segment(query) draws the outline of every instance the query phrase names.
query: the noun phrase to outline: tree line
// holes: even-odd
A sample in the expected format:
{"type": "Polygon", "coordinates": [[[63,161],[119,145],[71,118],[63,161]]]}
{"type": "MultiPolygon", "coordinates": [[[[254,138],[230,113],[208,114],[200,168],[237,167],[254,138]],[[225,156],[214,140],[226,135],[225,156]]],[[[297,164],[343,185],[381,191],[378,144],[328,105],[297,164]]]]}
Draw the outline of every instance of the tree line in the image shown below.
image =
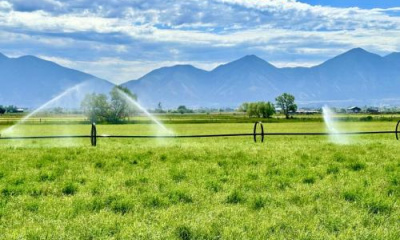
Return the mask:
{"type": "MultiPolygon", "coordinates": [[[[120,86],[115,86],[110,93],[110,100],[106,94],[100,94],[92,93],[86,95],[81,103],[81,108],[83,112],[91,122],[102,122],[117,123],[123,121],[128,117],[137,113],[137,110],[133,103],[129,103],[129,98],[137,102],[137,95],[133,93],[127,88],[120,86]]],[[[289,118],[289,113],[297,110],[297,106],[294,101],[295,97],[289,93],[284,93],[276,98],[276,103],[259,101],[261,102],[246,102],[241,105],[238,110],[242,112],[246,112],[249,117],[269,118],[277,112],[275,106],[280,107],[287,118],[289,118]]],[[[0,114],[3,114],[7,112],[13,113],[17,112],[17,107],[12,105],[8,106],[0,106],[0,114]]],[[[182,105],[171,113],[179,113],[183,114],[188,113],[193,113],[194,111],[182,105]]],[[[162,109],[161,103],[159,103],[155,112],[162,113],[167,112],[162,109]]],[[[62,112],[62,108],[58,109],[55,109],[54,112],[62,112]]]]}
{"type": "MultiPolygon", "coordinates": [[[[276,113],[276,109],[274,104],[270,102],[265,102],[262,101],[258,102],[246,102],[241,105],[237,111],[246,112],[249,117],[268,118],[272,116],[272,115],[276,113]]],[[[275,100],[278,107],[282,109],[282,112],[285,116],[288,119],[291,112],[295,112],[297,110],[297,106],[295,103],[295,98],[292,94],[284,93],[282,95],[278,96],[275,100]]]]}
{"type": "Polygon", "coordinates": [[[5,106],[0,105],[0,114],[10,113],[14,113],[18,112],[17,109],[18,109],[17,107],[13,105],[5,106]]]}

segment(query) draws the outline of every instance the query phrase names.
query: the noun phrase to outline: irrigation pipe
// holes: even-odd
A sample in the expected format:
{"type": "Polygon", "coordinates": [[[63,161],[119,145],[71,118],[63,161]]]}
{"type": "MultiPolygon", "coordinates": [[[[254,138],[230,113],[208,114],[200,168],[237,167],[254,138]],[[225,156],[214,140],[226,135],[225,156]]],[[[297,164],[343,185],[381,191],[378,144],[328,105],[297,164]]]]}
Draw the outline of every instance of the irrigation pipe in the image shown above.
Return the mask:
{"type": "Polygon", "coordinates": [[[30,139],[56,139],[79,138],[90,138],[92,146],[97,146],[97,138],[164,138],[205,138],[228,137],[234,137],[253,136],[253,139],[256,143],[257,139],[257,136],[261,136],[261,142],[263,142],[265,136],[317,136],[340,135],[364,135],[387,134],[395,134],[397,140],[399,140],[399,133],[400,121],[398,121],[396,126],[395,131],[367,131],[330,133],[324,132],[264,132],[264,125],[260,122],[256,122],[253,129],[253,133],[220,134],[187,135],[123,135],[97,135],[97,129],[94,123],[91,126],[91,135],[86,135],[44,136],[27,136],[5,137],[0,136],[0,140],[7,140],[30,139]],[[257,133],[257,128],[259,125],[261,129],[261,133],[257,133]]]}

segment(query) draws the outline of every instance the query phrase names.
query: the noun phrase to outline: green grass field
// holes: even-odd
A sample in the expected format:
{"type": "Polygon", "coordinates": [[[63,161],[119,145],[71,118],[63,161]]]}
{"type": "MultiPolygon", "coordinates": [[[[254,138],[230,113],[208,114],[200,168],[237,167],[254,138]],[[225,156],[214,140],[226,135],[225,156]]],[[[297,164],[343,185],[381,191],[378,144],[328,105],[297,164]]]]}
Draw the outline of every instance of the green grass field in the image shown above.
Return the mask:
{"type": "MultiPolygon", "coordinates": [[[[271,118],[266,119],[249,117],[245,113],[235,112],[224,112],[218,113],[203,114],[199,113],[191,114],[156,114],[157,118],[166,124],[170,124],[219,123],[252,123],[256,121],[262,121],[270,123],[274,123],[287,122],[284,115],[280,114],[276,114],[271,118]]],[[[26,123],[31,124],[45,124],[49,125],[54,124],[84,124],[88,122],[84,116],[77,114],[60,114],[38,113],[26,120],[26,123]]],[[[340,121],[350,122],[367,121],[395,121],[400,119],[400,114],[396,113],[391,114],[387,113],[375,114],[359,113],[357,114],[336,114],[335,118],[340,121]]],[[[314,114],[308,115],[301,114],[293,116],[295,117],[289,120],[292,122],[323,122],[323,118],[321,114],[314,114]]],[[[12,114],[0,115],[0,125],[11,125],[16,123],[28,114],[26,113],[18,114],[12,114]]],[[[139,116],[134,116],[124,120],[131,124],[147,124],[152,122],[147,116],[143,115],[139,116]]]]}
{"type": "MultiPolygon", "coordinates": [[[[327,136],[268,136],[264,143],[254,143],[251,137],[192,139],[98,139],[98,147],[91,147],[89,139],[37,140],[0,140],[0,239],[334,239],[400,239],[400,233],[400,157],[400,141],[396,141],[394,134],[384,135],[352,136],[348,145],[332,144],[327,136]]],[[[251,133],[253,125],[249,123],[170,124],[166,126],[179,134],[251,133]]],[[[74,124],[62,125],[35,125],[17,126],[15,134],[32,135],[89,134],[91,125],[74,124]]],[[[325,132],[323,122],[282,122],[264,124],[267,132],[325,132]]],[[[156,134],[154,126],[149,124],[98,125],[98,134],[156,134]]],[[[341,122],[343,129],[353,131],[394,130],[396,122],[354,122],[341,122]]],[[[0,131],[8,126],[0,125],[0,131]]]]}

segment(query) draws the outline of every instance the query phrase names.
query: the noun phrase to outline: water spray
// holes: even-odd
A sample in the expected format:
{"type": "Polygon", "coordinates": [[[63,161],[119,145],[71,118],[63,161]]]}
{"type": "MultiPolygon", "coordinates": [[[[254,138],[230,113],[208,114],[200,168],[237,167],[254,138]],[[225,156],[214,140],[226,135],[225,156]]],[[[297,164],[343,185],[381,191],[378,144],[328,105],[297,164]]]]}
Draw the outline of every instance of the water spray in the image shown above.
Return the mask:
{"type": "Polygon", "coordinates": [[[163,130],[167,133],[172,134],[171,130],[167,129],[162,123],[151,114],[142,106],[136,101],[134,99],[124,92],[117,88],[117,92],[122,96],[130,103],[132,104],[136,107],[141,111],[149,118],[155,123],[163,130]]]}
{"type": "Polygon", "coordinates": [[[33,111],[27,115],[25,116],[15,124],[1,132],[4,135],[9,133],[13,131],[16,126],[21,124],[25,122],[34,115],[50,106],[54,103],[71,93],[76,91],[80,89],[79,88],[85,85],[87,83],[85,82],[78,84],[68,89],[61,93],[57,96],[52,99],[33,111]]]}
{"type": "Polygon", "coordinates": [[[341,131],[339,130],[340,128],[334,118],[334,113],[329,107],[325,105],[322,109],[324,121],[327,129],[330,134],[329,139],[330,137],[331,141],[337,144],[348,144],[349,140],[347,136],[345,135],[338,135],[341,131]]]}

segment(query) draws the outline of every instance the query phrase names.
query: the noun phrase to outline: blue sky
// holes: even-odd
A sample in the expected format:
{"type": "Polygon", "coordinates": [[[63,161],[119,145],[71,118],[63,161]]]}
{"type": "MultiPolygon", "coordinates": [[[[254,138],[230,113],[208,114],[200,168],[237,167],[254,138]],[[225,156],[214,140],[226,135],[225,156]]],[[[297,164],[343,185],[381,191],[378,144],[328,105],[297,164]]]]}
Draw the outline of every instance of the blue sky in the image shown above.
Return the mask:
{"type": "Polygon", "coordinates": [[[365,9],[380,8],[390,8],[397,7],[400,5],[398,0],[300,0],[300,3],[301,2],[313,5],[320,5],[327,6],[344,8],[353,7],[357,7],[365,9]]]}
{"type": "Polygon", "coordinates": [[[12,57],[24,55],[35,55],[58,63],[65,66],[81,70],[118,83],[138,78],[155,68],[185,63],[209,70],[221,63],[225,63],[250,54],[255,54],[279,67],[292,66],[310,66],[318,64],[329,58],[355,47],[362,47],[370,51],[383,55],[400,50],[400,2],[396,0],[337,0],[333,1],[323,0],[188,0],[184,1],[170,0],[26,0],[0,0],[0,52],[12,57]]]}

